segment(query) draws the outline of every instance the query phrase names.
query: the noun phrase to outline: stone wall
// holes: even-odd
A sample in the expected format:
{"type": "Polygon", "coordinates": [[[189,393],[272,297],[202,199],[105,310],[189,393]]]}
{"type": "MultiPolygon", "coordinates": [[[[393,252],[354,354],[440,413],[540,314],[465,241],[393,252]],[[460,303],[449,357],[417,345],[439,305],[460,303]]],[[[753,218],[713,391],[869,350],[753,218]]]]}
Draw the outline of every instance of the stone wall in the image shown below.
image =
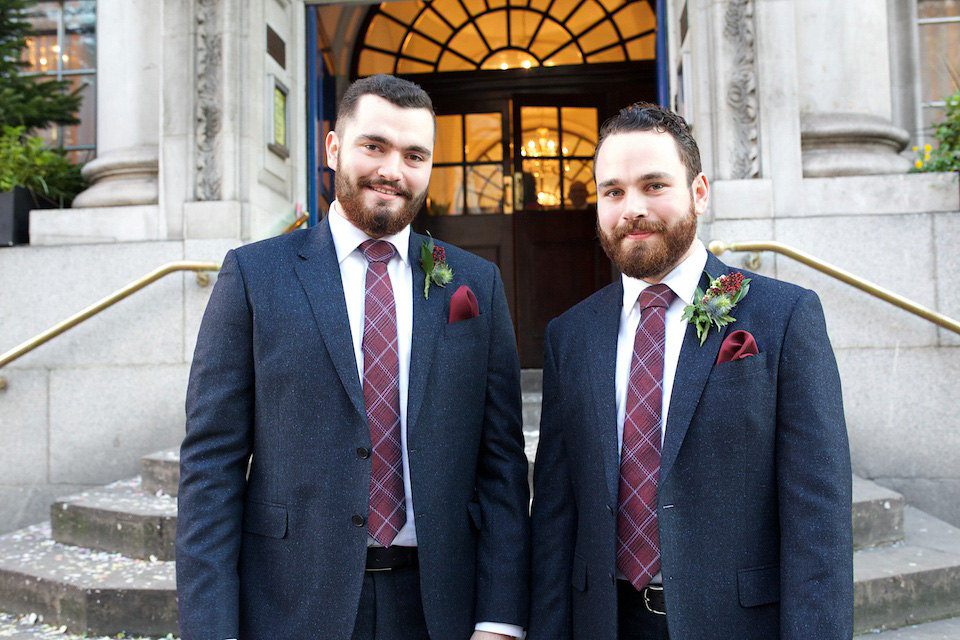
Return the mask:
{"type": "MultiPolygon", "coordinates": [[[[49,518],[51,500],[76,491],[138,474],[140,455],[177,445],[183,436],[184,415],[183,406],[187,377],[199,323],[212,287],[199,287],[194,273],[171,274],[0,370],[8,385],[0,394],[0,533],[49,518]]],[[[219,261],[235,241],[189,241],[46,247],[20,247],[0,249],[0,275],[4,291],[0,299],[0,350],[6,351],[166,262],[185,259],[219,261]]]]}
{"type": "MultiPolygon", "coordinates": [[[[960,337],[785,257],[764,252],[759,272],[813,289],[820,295],[840,368],[855,473],[903,493],[909,503],[954,524],[960,524],[960,421],[955,410],[960,377],[960,337]]],[[[960,261],[955,247],[960,243],[960,188],[956,174],[909,174],[905,175],[807,179],[803,180],[803,207],[800,215],[776,217],[757,208],[751,197],[763,191],[762,185],[716,182],[712,223],[705,226],[703,238],[728,241],[777,240],[807,252],[954,319],[960,319],[960,298],[956,292],[960,261]]],[[[721,259],[743,268],[748,255],[727,253],[721,259]]]]}

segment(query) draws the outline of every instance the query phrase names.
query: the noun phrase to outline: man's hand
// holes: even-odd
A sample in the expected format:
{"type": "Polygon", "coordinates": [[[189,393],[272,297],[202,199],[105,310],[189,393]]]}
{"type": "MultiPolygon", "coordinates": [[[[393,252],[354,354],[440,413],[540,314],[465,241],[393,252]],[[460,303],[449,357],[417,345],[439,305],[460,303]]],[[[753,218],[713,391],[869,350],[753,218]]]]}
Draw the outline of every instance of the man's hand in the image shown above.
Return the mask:
{"type": "Polygon", "coordinates": [[[483,631],[475,631],[472,635],[470,640],[516,640],[511,636],[483,631]]]}

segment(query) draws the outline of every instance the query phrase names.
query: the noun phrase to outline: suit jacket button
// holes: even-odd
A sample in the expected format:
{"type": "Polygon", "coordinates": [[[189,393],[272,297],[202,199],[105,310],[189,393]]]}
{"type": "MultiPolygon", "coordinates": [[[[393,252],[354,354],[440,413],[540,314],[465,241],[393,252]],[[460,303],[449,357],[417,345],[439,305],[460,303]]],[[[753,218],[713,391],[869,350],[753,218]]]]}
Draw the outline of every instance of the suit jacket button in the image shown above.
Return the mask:
{"type": "Polygon", "coordinates": [[[356,451],[357,455],[360,459],[368,459],[370,456],[370,450],[366,448],[362,447],[358,447],[356,451]]]}
{"type": "Polygon", "coordinates": [[[360,514],[356,514],[352,516],[351,520],[354,525],[358,527],[363,527],[365,524],[365,520],[360,514]]]}

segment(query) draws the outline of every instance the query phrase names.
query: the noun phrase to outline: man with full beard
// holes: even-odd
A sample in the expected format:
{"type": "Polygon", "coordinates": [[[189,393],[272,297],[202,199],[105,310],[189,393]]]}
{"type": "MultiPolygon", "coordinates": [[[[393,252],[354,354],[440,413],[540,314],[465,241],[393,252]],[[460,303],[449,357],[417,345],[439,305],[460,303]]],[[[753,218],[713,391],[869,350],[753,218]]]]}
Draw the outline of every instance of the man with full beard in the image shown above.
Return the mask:
{"type": "Polygon", "coordinates": [[[487,640],[522,636],[528,609],[528,495],[516,343],[499,272],[491,262],[412,232],[409,225],[426,199],[436,128],[431,100],[417,84],[380,74],[356,82],[344,93],[335,129],[325,138],[328,164],[336,167],[337,198],[318,226],[229,251],[200,329],[187,395],[187,434],[182,446],[177,537],[177,584],[182,639],[487,640]]]}
{"type": "Polygon", "coordinates": [[[851,470],[838,373],[818,298],[813,292],[768,278],[737,272],[710,255],[696,236],[697,220],[707,209],[709,184],[701,169],[698,147],[682,119],[662,107],[638,102],[602,126],[595,156],[598,208],[597,230],[603,247],[623,277],[551,322],[545,337],[543,405],[532,514],[532,599],[528,640],[774,640],[849,640],[853,628],[851,470]]]}

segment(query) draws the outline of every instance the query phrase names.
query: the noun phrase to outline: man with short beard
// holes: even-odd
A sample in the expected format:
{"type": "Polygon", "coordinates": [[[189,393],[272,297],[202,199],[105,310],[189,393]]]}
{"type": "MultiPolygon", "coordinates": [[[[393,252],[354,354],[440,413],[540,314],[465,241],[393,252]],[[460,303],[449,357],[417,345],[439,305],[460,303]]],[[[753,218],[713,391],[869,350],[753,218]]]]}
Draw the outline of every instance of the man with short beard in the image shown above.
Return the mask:
{"type": "Polygon", "coordinates": [[[177,580],[182,640],[268,639],[379,640],[489,640],[522,637],[528,609],[528,491],[516,343],[499,272],[493,264],[456,248],[412,232],[409,225],[424,203],[431,171],[436,128],[431,100],[417,84],[380,74],[353,83],[342,98],[335,130],[326,137],[327,164],[336,167],[337,198],[318,226],[229,251],[200,329],[188,390],[186,436],[182,446],[177,537],[177,580]]]}
{"type": "Polygon", "coordinates": [[[542,419],[534,479],[531,610],[528,640],[847,640],[853,629],[851,470],[838,373],[818,298],[812,291],[732,269],[709,254],[696,236],[697,220],[707,209],[709,184],[701,169],[698,147],[682,118],[656,105],[636,103],[603,125],[595,155],[599,239],[622,277],[549,323],[545,340],[542,419]]]}

